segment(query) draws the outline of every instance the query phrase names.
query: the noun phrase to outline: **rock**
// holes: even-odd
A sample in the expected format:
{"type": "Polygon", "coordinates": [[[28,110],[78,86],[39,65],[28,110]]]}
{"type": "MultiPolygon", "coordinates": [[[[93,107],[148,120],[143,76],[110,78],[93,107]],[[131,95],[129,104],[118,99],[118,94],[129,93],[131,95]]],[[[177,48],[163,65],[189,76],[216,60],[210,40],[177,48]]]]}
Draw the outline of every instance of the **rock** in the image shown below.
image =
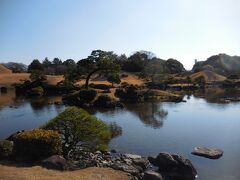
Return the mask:
{"type": "Polygon", "coordinates": [[[8,158],[12,155],[13,151],[13,145],[14,145],[13,141],[3,140],[1,140],[0,143],[0,158],[8,158]]]}
{"type": "Polygon", "coordinates": [[[146,158],[142,158],[138,159],[133,159],[133,163],[137,166],[140,166],[143,170],[147,169],[150,165],[149,160],[146,158]]]}
{"type": "Polygon", "coordinates": [[[138,159],[142,158],[140,155],[128,154],[123,155],[127,158],[134,159],[138,159]]]}
{"type": "Polygon", "coordinates": [[[192,165],[191,161],[177,154],[173,154],[162,152],[164,153],[159,153],[155,160],[156,165],[159,167],[159,171],[165,174],[166,173],[170,178],[175,179],[194,180],[197,176],[197,172],[193,165],[192,165]]]}
{"type": "Polygon", "coordinates": [[[111,153],[117,153],[117,152],[114,148],[113,150],[112,148],[111,153]]]}
{"type": "Polygon", "coordinates": [[[202,147],[198,147],[194,148],[194,149],[192,153],[194,155],[200,156],[212,159],[218,159],[223,155],[223,151],[219,149],[213,149],[202,147]]]}
{"type": "Polygon", "coordinates": [[[157,172],[150,170],[146,171],[145,170],[142,180],[163,180],[163,178],[161,174],[157,172]]]}
{"type": "Polygon", "coordinates": [[[54,155],[50,157],[42,161],[41,160],[41,165],[46,168],[49,169],[54,169],[63,171],[66,170],[72,170],[73,168],[73,167],[66,159],[61,156],[57,155],[54,155]]]}
{"type": "Polygon", "coordinates": [[[21,131],[17,131],[17,132],[10,135],[6,140],[10,141],[14,141],[19,133],[26,131],[24,130],[19,130],[21,131]]]}
{"type": "Polygon", "coordinates": [[[131,174],[134,175],[138,175],[140,173],[138,169],[136,167],[122,163],[114,163],[111,167],[116,170],[120,170],[131,174]]]}
{"type": "Polygon", "coordinates": [[[149,156],[148,158],[149,162],[155,166],[157,166],[157,164],[156,157],[149,156]]]}

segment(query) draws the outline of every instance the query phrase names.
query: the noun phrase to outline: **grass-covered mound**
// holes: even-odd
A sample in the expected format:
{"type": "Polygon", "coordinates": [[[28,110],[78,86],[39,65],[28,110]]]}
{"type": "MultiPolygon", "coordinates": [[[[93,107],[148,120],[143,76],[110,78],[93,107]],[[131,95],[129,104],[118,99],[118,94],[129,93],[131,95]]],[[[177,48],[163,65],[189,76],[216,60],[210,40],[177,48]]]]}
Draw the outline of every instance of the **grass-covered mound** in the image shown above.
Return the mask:
{"type": "Polygon", "coordinates": [[[33,130],[21,132],[17,134],[15,139],[14,140],[14,148],[15,154],[16,156],[28,159],[34,160],[46,157],[57,154],[61,154],[62,150],[61,139],[60,135],[56,131],[40,129],[35,129],[33,130]]]}
{"type": "Polygon", "coordinates": [[[59,132],[62,136],[63,140],[63,150],[65,155],[72,149],[74,149],[79,142],[84,143],[94,150],[106,150],[108,143],[111,138],[111,133],[110,129],[108,125],[102,121],[91,115],[83,109],[75,107],[69,107],[63,112],[43,126],[42,128],[46,129],[55,130],[59,132]]]}

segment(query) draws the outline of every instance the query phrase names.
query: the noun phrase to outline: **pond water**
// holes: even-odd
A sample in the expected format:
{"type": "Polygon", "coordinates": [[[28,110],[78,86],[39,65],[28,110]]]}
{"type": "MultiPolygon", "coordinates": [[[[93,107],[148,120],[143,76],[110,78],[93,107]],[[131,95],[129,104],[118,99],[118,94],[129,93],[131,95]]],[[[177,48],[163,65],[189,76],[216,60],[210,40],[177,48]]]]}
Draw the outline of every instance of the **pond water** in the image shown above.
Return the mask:
{"type": "MultiPolygon", "coordinates": [[[[144,155],[156,155],[162,151],[178,153],[190,159],[197,169],[199,175],[198,179],[203,180],[240,180],[240,173],[239,169],[240,165],[240,120],[239,116],[240,108],[240,103],[230,103],[226,104],[214,103],[212,99],[198,98],[194,96],[185,96],[186,103],[171,103],[149,102],[141,104],[129,105],[124,109],[120,109],[112,111],[97,111],[91,112],[96,116],[109,123],[117,124],[121,129],[121,134],[115,138],[110,142],[109,149],[115,149],[119,152],[128,153],[134,153],[144,155]],[[202,146],[219,148],[224,150],[224,156],[217,160],[212,160],[201,157],[191,155],[191,150],[197,146],[202,146]]],[[[48,102],[58,101],[60,97],[54,97],[31,99],[26,99],[16,98],[13,91],[6,94],[0,94],[0,139],[6,138],[12,133],[18,130],[35,128],[41,125],[58,114],[63,111],[65,107],[60,105],[49,105],[48,102]]]]}

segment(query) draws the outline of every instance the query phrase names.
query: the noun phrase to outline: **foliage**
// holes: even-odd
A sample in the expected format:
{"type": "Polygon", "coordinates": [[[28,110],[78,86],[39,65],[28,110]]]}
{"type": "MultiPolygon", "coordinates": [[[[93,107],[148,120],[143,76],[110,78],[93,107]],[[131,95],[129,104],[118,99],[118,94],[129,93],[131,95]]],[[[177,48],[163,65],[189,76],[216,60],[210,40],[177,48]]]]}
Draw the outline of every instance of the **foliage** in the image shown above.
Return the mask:
{"type": "Polygon", "coordinates": [[[28,72],[31,72],[35,70],[39,71],[43,71],[43,66],[40,62],[39,60],[35,59],[34,59],[28,67],[28,72]]]}
{"type": "Polygon", "coordinates": [[[93,116],[89,115],[89,113],[82,109],[75,107],[70,107],[65,110],[65,111],[61,113],[55,118],[51,120],[45,125],[41,128],[55,130],[59,132],[62,136],[64,145],[63,146],[64,153],[66,156],[68,152],[72,149],[74,149],[79,142],[83,143],[87,143],[92,150],[106,150],[107,146],[108,143],[111,137],[111,133],[107,124],[93,116]]]}
{"type": "Polygon", "coordinates": [[[14,140],[14,151],[16,156],[22,157],[27,159],[36,160],[40,158],[49,157],[49,156],[62,153],[61,137],[60,136],[56,131],[39,129],[33,129],[35,130],[26,131],[18,133],[15,139],[14,140]]]}
{"type": "Polygon", "coordinates": [[[62,81],[57,84],[57,86],[61,88],[63,90],[61,91],[68,92],[72,90],[76,88],[75,87],[74,83],[70,81],[67,79],[66,79],[62,81]]]}
{"type": "Polygon", "coordinates": [[[30,93],[33,95],[42,95],[44,93],[44,89],[40,86],[39,86],[32,88],[30,93]]]}
{"type": "Polygon", "coordinates": [[[114,73],[119,73],[120,69],[120,66],[114,61],[117,59],[117,55],[110,51],[94,50],[88,58],[78,61],[78,68],[79,74],[86,75],[86,78],[85,87],[88,88],[89,81],[92,75],[98,72],[99,73],[105,74],[114,73]]]}
{"type": "Polygon", "coordinates": [[[115,94],[115,96],[119,97],[121,100],[131,102],[139,102],[143,100],[142,98],[143,98],[142,94],[141,94],[139,89],[137,89],[139,88],[133,85],[131,85],[120,89],[116,89],[115,94]]]}
{"type": "Polygon", "coordinates": [[[30,75],[30,79],[33,81],[42,80],[40,81],[45,80],[46,80],[46,76],[45,76],[43,71],[37,70],[32,70],[30,75]]]}
{"type": "Polygon", "coordinates": [[[96,90],[92,89],[83,89],[79,91],[79,95],[80,101],[83,101],[83,103],[88,103],[92,102],[95,98],[97,94],[96,90]]]}
{"type": "Polygon", "coordinates": [[[94,100],[94,106],[101,108],[114,108],[115,106],[115,102],[110,96],[106,95],[100,95],[96,100],[95,102],[94,100]]]}
{"type": "Polygon", "coordinates": [[[120,80],[119,74],[115,74],[117,73],[113,74],[109,74],[107,78],[107,82],[108,80],[111,84],[112,82],[112,88],[114,83],[119,84],[121,83],[121,78],[120,80]]]}

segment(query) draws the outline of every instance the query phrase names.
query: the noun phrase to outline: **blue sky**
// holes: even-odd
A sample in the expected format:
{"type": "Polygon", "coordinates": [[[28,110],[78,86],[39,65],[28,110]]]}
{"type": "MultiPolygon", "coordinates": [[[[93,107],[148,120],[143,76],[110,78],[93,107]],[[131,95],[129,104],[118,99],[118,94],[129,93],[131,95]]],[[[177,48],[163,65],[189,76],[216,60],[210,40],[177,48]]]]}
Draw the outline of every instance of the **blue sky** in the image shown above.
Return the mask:
{"type": "Polygon", "coordinates": [[[157,56],[164,59],[173,58],[177,59],[182,62],[187,69],[191,69],[194,59],[203,60],[212,55],[222,53],[226,53],[232,55],[240,55],[240,0],[0,0],[0,62],[16,61],[28,64],[35,58],[42,60],[46,57],[51,58],[58,57],[64,60],[68,58],[72,58],[78,60],[89,55],[92,50],[96,49],[111,50],[119,54],[125,53],[128,55],[137,50],[145,50],[154,52],[157,56]]]}

